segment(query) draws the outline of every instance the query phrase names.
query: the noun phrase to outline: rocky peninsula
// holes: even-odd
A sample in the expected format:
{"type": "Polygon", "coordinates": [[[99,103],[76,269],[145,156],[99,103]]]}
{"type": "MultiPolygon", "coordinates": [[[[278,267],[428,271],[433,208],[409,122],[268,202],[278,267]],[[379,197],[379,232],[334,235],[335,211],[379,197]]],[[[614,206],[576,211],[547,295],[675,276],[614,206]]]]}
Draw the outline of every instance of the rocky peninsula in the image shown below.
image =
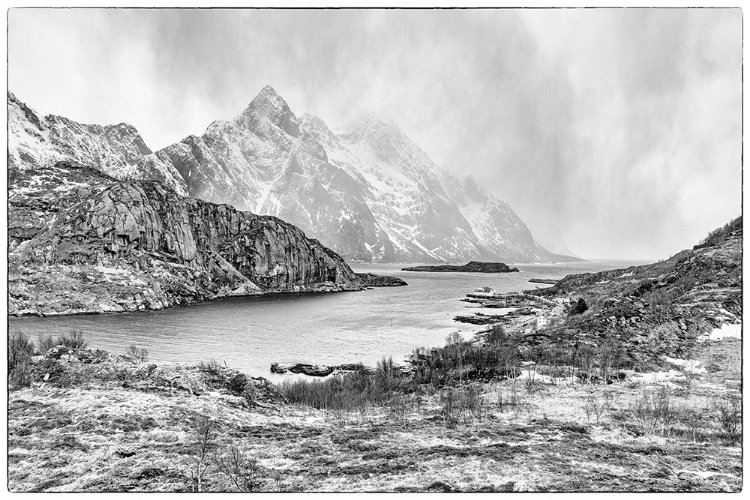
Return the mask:
{"type": "Polygon", "coordinates": [[[418,266],[402,268],[402,271],[429,272],[470,272],[493,273],[498,273],[519,272],[518,268],[512,268],[503,263],[471,261],[464,265],[445,265],[423,266],[418,266]]]}
{"type": "Polygon", "coordinates": [[[347,291],[401,281],[372,276],[358,277],[342,258],[316,240],[308,238],[300,229],[275,217],[242,212],[228,205],[221,205],[179,195],[159,181],[119,181],[94,169],[71,162],[59,162],[53,166],[15,172],[9,187],[9,315],[51,315],[131,311],[163,308],[203,301],[225,296],[279,293],[347,291]]]}

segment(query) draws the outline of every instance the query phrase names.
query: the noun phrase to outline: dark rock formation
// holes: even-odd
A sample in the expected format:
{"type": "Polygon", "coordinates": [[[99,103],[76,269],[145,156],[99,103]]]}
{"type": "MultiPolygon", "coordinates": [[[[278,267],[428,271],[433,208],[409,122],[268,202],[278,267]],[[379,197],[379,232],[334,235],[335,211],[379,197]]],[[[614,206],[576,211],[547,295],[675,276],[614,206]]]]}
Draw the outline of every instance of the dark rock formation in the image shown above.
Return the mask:
{"type": "Polygon", "coordinates": [[[382,276],[370,273],[357,273],[356,275],[362,286],[380,287],[397,286],[405,286],[409,284],[399,278],[387,276],[382,276]]]}
{"type": "Polygon", "coordinates": [[[273,363],[270,368],[271,373],[284,373],[289,372],[297,374],[302,374],[310,376],[323,377],[327,376],[333,373],[335,367],[333,367],[322,365],[314,365],[302,363],[297,363],[290,366],[281,365],[277,363],[273,363]]]}
{"type": "MultiPolygon", "coordinates": [[[[68,189],[77,196],[62,202],[58,211],[44,209],[50,198],[29,196],[30,190],[11,189],[11,228],[16,247],[9,257],[9,313],[14,315],[31,314],[47,315],[156,309],[226,296],[282,292],[361,290],[355,274],[339,256],[315,240],[307,238],[300,229],[277,218],[238,211],[232,207],[179,196],[159,182],[118,182],[103,176],[93,176],[92,187],[68,189]]],[[[53,173],[68,180],[86,172],[82,169],[58,164],[53,173]]]]}
{"type": "Polygon", "coordinates": [[[403,268],[402,271],[440,272],[471,272],[496,273],[519,272],[518,268],[511,268],[503,263],[481,262],[472,261],[464,265],[459,266],[455,265],[418,266],[413,267],[403,268]]]}
{"type": "MultiPolygon", "coordinates": [[[[308,376],[323,377],[333,374],[344,374],[352,372],[363,372],[369,374],[376,372],[372,367],[365,366],[360,363],[347,363],[329,366],[325,365],[316,365],[305,363],[296,363],[289,365],[273,362],[270,367],[270,371],[273,373],[283,374],[289,372],[296,374],[303,374],[308,376]]],[[[394,365],[398,376],[405,376],[411,373],[412,369],[410,365],[403,366],[399,365],[394,365]]]]}
{"type": "Polygon", "coordinates": [[[62,211],[90,197],[117,182],[117,180],[97,170],[73,161],[62,161],[53,165],[25,170],[11,170],[13,176],[9,179],[8,206],[8,243],[11,253],[19,244],[31,239],[38,234],[62,211]]]}

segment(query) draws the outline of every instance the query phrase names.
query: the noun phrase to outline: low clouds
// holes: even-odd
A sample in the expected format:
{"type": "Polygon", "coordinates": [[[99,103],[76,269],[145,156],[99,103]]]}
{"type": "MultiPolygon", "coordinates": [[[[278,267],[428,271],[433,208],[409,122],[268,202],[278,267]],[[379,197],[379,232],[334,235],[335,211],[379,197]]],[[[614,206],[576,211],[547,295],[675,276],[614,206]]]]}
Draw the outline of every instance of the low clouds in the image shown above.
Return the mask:
{"type": "Polygon", "coordinates": [[[9,30],[9,89],[41,112],[61,114],[80,121],[98,123],[131,122],[154,150],[204,130],[211,121],[238,114],[265,84],[273,85],[297,114],[308,112],[321,116],[331,127],[345,122],[361,109],[372,109],[391,116],[441,167],[473,176],[497,196],[505,200],[532,226],[547,220],[559,226],[571,248],[583,256],[663,258],[694,243],[708,231],[741,213],[741,11],[737,9],[628,9],[416,11],[264,10],[58,10],[11,10],[9,30]]]}

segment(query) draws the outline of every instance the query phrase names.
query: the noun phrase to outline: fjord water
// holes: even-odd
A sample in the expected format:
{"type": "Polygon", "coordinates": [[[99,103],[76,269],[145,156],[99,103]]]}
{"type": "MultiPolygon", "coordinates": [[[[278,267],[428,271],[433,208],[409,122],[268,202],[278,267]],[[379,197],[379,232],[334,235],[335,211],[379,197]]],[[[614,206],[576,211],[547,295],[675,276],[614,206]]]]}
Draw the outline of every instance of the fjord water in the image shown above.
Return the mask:
{"type": "Polygon", "coordinates": [[[21,330],[33,337],[45,334],[60,335],[74,329],[82,330],[91,347],[122,354],[132,344],[149,350],[149,361],[199,362],[213,359],[254,376],[264,376],[274,381],[283,378],[269,373],[270,363],[307,362],[321,364],[340,364],[360,361],[370,366],[383,356],[392,356],[398,363],[417,346],[443,346],[448,333],[458,331],[467,339],[481,327],[453,322],[453,316],[479,310],[460,299],[478,287],[487,286],[503,292],[524,290],[547,286],[527,282],[532,278],[561,278],[566,275],[639,265],[645,263],[624,260],[560,264],[514,265],[522,272],[494,274],[410,272],[400,271],[401,265],[353,263],[355,271],[401,277],[410,285],[355,292],[274,295],[257,297],[237,297],[159,311],[41,318],[37,317],[9,318],[10,331],[21,330]]]}

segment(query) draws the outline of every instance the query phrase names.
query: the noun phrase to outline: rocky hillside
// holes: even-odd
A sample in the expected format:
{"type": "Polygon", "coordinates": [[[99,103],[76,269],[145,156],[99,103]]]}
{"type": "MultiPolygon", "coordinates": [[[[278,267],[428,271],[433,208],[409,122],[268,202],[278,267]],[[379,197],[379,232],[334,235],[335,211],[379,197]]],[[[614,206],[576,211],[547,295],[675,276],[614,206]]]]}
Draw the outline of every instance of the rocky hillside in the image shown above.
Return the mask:
{"type": "Polygon", "coordinates": [[[179,194],[187,195],[185,182],[176,170],[160,161],[151,151],[133,126],[125,123],[104,126],[79,123],[64,117],[53,115],[42,116],[8,92],[8,166],[11,177],[25,171],[54,165],[57,161],[72,161],[91,166],[112,177],[123,180],[156,180],[161,181],[179,194]]]}
{"type": "Polygon", "coordinates": [[[274,217],[254,215],[231,207],[180,196],[162,183],[155,181],[120,182],[94,169],[70,163],[59,163],[54,166],[25,172],[12,182],[9,190],[10,212],[9,232],[12,251],[9,256],[9,314],[59,314],[156,309],[224,296],[279,292],[350,290],[361,288],[358,278],[339,256],[315,240],[310,239],[298,228],[274,217]]]}
{"type": "Polygon", "coordinates": [[[601,272],[567,276],[552,287],[527,292],[550,299],[560,298],[572,300],[575,304],[563,323],[544,332],[550,337],[588,342],[598,345],[608,342],[626,345],[629,357],[656,362],[665,355],[681,357],[688,356],[698,341],[702,341],[709,332],[726,324],[739,324],[742,320],[742,216],[715,231],[692,249],[682,251],[666,260],[653,264],[601,272]]]}
{"type": "Polygon", "coordinates": [[[191,196],[281,218],[293,223],[330,246],[347,259],[414,262],[465,261],[470,259],[539,262],[571,260],[551,253],[536,244],[526,226],[507,204],[495,199],[470,178],[461,179],[437,167],[393,122],[372,114],[363,114],[334,133],[320,118],[309,115],[296,116],[285,101],[270,87],[265,87],[243,112],[233,118],[213,122],[201,137],[191,136],[156,153],[159,161],[182,174],[191,196]]]}
{"type": "Polygon", "coordinates": [[[545,296],[557,296],[574,292],[589,297],[595,302],[599,296],[605,299],[601,303],[603,310],[614,309],[622,302],[640,302],[636,307],[646,309],[668,304],[673,308],[688,309],[698,306],[704,311],[709,300],[715,307],[706,315],[707,320],[715,316],[720,326],[722,318],[737,319],[741,317],[742,255],[742,216],[716,231],[692,249],[682,251],[666,260],[652,264],[602,272],[567,276],[553,287],[533,292],[545,296]]]}

